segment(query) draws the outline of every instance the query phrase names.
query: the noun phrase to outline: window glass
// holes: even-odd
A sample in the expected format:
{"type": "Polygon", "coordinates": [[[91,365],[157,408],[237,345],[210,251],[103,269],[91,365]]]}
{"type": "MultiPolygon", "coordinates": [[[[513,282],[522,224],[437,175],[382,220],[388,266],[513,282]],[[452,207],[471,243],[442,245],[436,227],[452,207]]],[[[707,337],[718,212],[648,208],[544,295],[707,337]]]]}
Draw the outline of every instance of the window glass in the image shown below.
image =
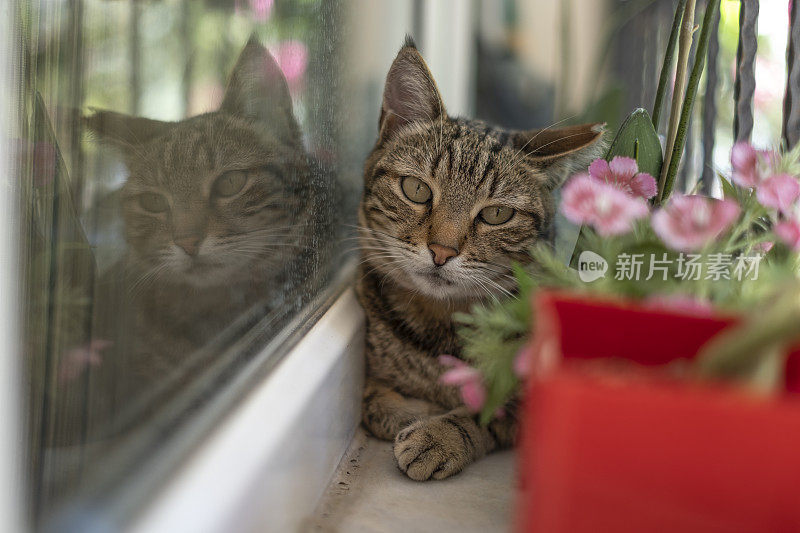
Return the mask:
{"type": "Polygon", "coordinates": [[[19,161],[21,190],[26,414],[32,515],[36,521],[102,479],[138,468],[193,414],[201,411],[269,342],[304,324],[304,317],[336,288],[350,252],[341,237],[352,228],[357,174],[346,180],[338,169],[361,155],[341,148],[338,13],[332,4],[305,0],[179,1],[21,1],[15,6],[23,81],[18,97],[23,118],[15,149],[19,161]]]}

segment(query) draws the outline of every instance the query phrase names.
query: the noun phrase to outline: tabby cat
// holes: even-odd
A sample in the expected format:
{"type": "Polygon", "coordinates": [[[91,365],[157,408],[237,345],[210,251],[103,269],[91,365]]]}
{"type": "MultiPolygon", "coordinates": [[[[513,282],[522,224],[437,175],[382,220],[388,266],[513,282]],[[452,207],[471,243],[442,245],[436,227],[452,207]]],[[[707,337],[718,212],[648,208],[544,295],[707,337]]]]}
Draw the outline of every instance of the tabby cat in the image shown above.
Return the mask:
{"type": "Polygon", "coordinates": [[[474,120],[448,117],[434,80],[413,42],[408,39],[390,68],[384,89],[378,139],[366,162],[364,192],[359,211],[359,238],[362,261],[357,290],[367,318],[367,377],[363,400],[362,422],[375,437],[394,441],[394,455],[401,471],[414,480],[443,479],[461,471],[467,464],[498,448],[511,446],[516,435],[515,405],[506,406],[505,415],[482,427],[462,402],[458,389],[438,382],[443,370],[436,357],[444,353],[460,357],[461,350],[451,315],[488,298],[515,292],[510,263],[530,261],[529,251],[535,243],[553,239],[554,203],[552,193],[571,173],[584,168],[602,151],[602,124],[526,131],[505,131],[474,120]]]}
{"type": "Polygon", "coordinates": [[[251,39],[240,54],[219,110],[177,122],[163,122],[101,110],[87,119],[88,126],[104,141],[116,147],[123,156],[129,175],[120,195],[128,253],[117,270],[107,274],[98,286],[98,297],[107,308],[98,310],[94,336],[112,340],[117,350],[98,371],[114,374],[97,381],[114,383],[116,404],[130,404],[130,398],[159,384],[170,375],[189,370],[190,356],[220,336],[223,331],[249,310],[257,318],[276,310],[287,316],[300,303],[289,301],[302,283],[309,294],[318,283],[310,275],[321,272],[322,245],[312,246],[312,235],[323,236],[324,214],[330,211],[322,203],[323,184],[304,149],[285,77],[267,50],[251,39]],[[108,303],[116,290],[120,302],[108,303]]]}

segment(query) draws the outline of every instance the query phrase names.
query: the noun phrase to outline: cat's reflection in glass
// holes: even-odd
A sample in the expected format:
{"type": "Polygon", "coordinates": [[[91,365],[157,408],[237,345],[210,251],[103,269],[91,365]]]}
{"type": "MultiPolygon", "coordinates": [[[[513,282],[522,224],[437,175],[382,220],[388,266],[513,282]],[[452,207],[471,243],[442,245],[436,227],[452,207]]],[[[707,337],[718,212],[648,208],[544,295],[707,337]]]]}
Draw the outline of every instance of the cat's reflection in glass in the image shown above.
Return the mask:
{"type": "Polygon", "coordinates": [[[119,196],[127,253],[97,284],[95,337],[115,343],[98,372],[102,375],[107,419],[115,418],[138,397],[162,388],[162,397],[171,395],[191,378],[192,372],[214,364],[225,343],[218,339],[238,321],[247,322],[290,304],[292,286],[306,281],[303,274],[316,259],[310,243],[315,231],[314,204],[319,198],[285,78],[274,59],[265,48],[251,38],[243,50],[233,70],[221,106],[215,111],[176,122],[164,122],[107,111],[97,111],[85,120],[97,140],[117,150],[129,173],[119,196]],[[209,353],[202,357],[195,355],[204,350],[209,353]]]}

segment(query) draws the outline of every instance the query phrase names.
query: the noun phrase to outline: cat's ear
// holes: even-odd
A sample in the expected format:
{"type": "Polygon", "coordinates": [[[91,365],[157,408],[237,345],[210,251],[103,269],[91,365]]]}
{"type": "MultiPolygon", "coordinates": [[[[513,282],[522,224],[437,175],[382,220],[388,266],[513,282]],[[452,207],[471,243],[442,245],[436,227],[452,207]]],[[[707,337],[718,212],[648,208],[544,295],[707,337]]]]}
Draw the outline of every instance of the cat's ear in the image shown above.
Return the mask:
{"type": "Polygon", "coordinates": [[[554,190],[576,172],[585,171],[593,160],[603,156],[606,146],[603,138],[605,123],[591,123],[560,128],[549,128],[515,132],[512,136],[514,148],[526,155],[527,159],[544,172],[547,187],[554,190]]]}
{"type": "Polygon", "coordinates": [[[107,142],[123,150],[159,137],[165,134],[173,127],[174,123],[155,120],[104,110],[94,110],[93,114],[84,118],[84,122],[88,129],[96,134],[102,141],[107,142]]]}
{"type": "Polygon", "coordinates": [[[405,43],[392,64],[386,79],[379,125],[381,143],[389,138],[399,129],[411,123],[441,119],[446,113],[442,99],[432,75],[412,39],[408,36],[405,43]]]}
{"type": "Polygon", "coordinates": [[[280,67],[267,49],[260,44],[255,38],[251,37],[240,54],[230,78],[220,110],[256,123],[279,135],[299,140],[299,128],[293,114],[291,97],[286,79],[280,67]]]}

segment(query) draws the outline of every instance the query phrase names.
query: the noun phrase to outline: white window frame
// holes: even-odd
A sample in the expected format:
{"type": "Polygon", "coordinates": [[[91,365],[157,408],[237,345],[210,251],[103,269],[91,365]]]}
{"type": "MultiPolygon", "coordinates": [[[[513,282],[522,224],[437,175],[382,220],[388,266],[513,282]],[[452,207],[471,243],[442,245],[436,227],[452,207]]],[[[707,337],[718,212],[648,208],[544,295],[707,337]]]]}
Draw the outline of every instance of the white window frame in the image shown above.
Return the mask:
{"type": "Polygon", "coordinates": [[[360,400],[363,376],[363,345],[364,317],[353,290],[347,289],[303,338],[222,422],[155,497],[152,503],[131,526],[131,531],[143,533],[190,531],[195,533],[233,531],[296,531],[306,517],[311,514],[345,451],[360,420],[360,400]]]}
{"type": "Polygon", "coordinates": [[[26,507],[25,496],[24,467],[26,459],[23,454],[23,426],[21,422],[21,391],[22,361],[20,357],[19,276],[19,233],[20,229],[17,199],[19,198],[15,180],[14,132],[19,112],[18,103],[8,96],[17,94],[18,82],[18,69],[14,38],[17,32],[14,27],[16,2],[5,2],[0,5],[0,181],[0,212],[4,217],[0,230],[0,513],[5,531],[22,531],[24,524],[23,511],[26,507]]]}

